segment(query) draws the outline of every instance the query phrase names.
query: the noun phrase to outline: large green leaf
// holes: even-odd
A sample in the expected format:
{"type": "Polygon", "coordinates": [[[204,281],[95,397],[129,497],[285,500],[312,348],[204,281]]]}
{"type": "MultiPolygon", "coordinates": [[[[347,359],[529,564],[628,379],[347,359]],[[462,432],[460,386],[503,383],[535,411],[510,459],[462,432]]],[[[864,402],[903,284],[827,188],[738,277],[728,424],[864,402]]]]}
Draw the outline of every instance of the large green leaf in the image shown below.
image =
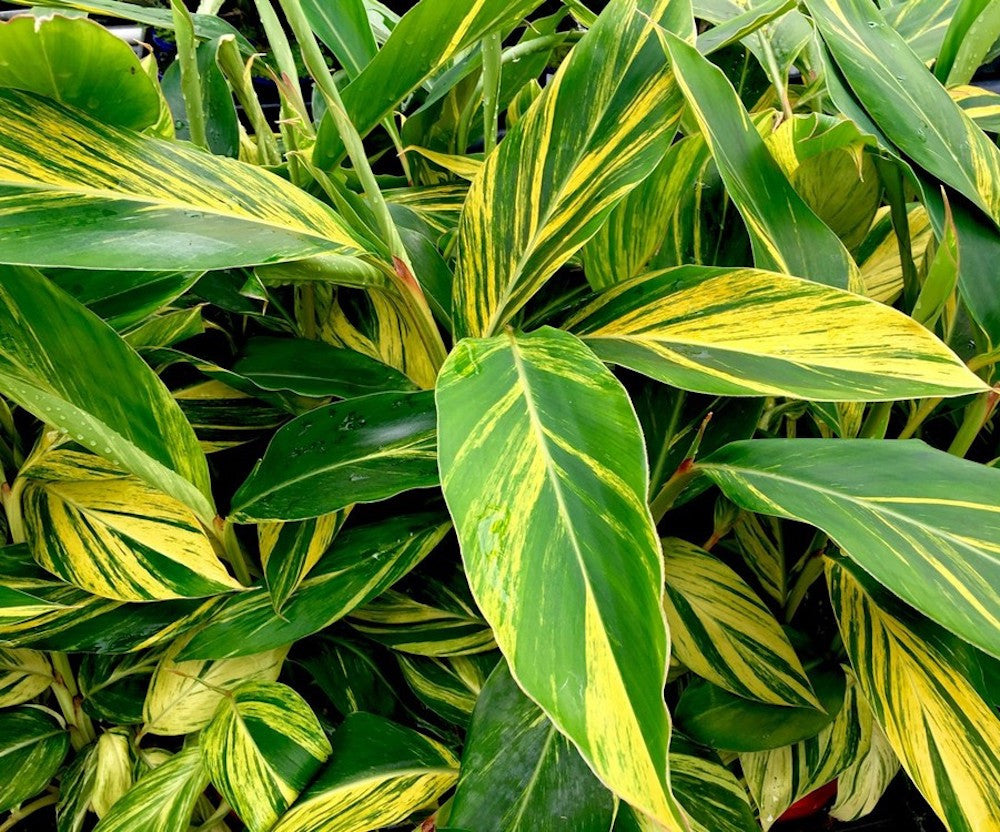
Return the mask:
{"type": "Polygon", "coordinates": [[[963,657],[941,633],[929,632],[926,637],[910,620],[916,617],[902,605],[860,581],[846,568],[831,564],[827,567],[830,593],[846,648],[857,677],[858,685],[908,774],[951,832],[977,832],[1000,827],[1000,719],[970,683],[963,657]]]}
{"type": "Polygon", "coordinates": [[[240,523],[267,520],[302,520],[333,512],[354,503],[379,501],[407,490],[430,487],[437,483],[434,400],[430,391],[407,393],[381,393],[341,402],[310,411],[284,426],[275,436],[265,454],[232,499],[232,518],[240,523]]]}
{"type": "Polygon", "coordinates": [[[155,122],[158,118],[160,103],[156,87],[143,70],[136,55],[126,42],[92,20],[55,15],[41,18],[27,15],[9,21],[0,28],[0,86],[30,91],[81,110],[109,125],[141,129],[155,122]]]}
{"type": "Polygon", "coordinates": [[[887,588],[948,629],[992,655],[1000,657],[1000,471],[929,448],[919,441],[893,442],[873,440],[757,440],[730,444],[704,461],[703,469],[734,502],[751,511],[806,521],[827,532],[850,558],[887,588]]]}
{"type": "Polygon", "coordinates": [[[520,686],[576,745],[600,778],[613,790],[672,829],[684,829],[683,817],[670,792],[666,769],[670,722],[662,697],[668,637],[661,608],[662,566],[660,548],[647,506],[647,464],[638,422],[623,388],[598,359],[571,335],[546,327],[532,334],[465,340],[458,345],[442,369],[438,384],[439,455],[444,493],[456,525],[469,584],[520,686]]]}
{"type": "Polygon", "coordinates": [[[484,832],[589,832],[609,829],[614,815],[614,798],[595,777],[575,748],[556,728],[539,708],[519,690],[505,663],[501,663],[491,675],[477,702],[463,755],[461,774],[448,818],[449,825],[484,832]]]}
{"type": "Polygon", "coordinates": [[[6,812],[44,789],[59,768],[69,748],[69,734],[51,714],[41,709],[29,706],[0,712],[0,770],[5,773],[0,783],[0,812],[6,812]]]}
{"type": "MultiPolygon", "coordinates": [[[[363,137],[378,124],[408,95],[434,73],[489,32],[508,31],[541,4],[541,0],[421,0],[394,27],[391,35],[375,56],[342,91],[344,110],[363,137]]],[[[345,152],[343,143],[331,118],[327,114],[321,122],[314,151],[314,160],[319,166],[332,167],[342,159],[345,152]]]]}
{"type": "Polygon", "coordinates": [[[718,395],[775,395],[818,400],[859,401],[930,396],[952,396],[986,390],[986,385],[928,330],[894,309],[852,293],[797,278],[759,270],[684,266],[635,278],[608,289],[571,319],[570,325],[602,359],[636,370],[673,386],[718,395]]]}
{"type": "Polygon", "coordinates": [[[902,37],[889,26],[871,0],[806,0],[806,5],[847,82],[875,123],[892,142],[918,165],[960,192],[1000,224],[1000,150],[964,112],[906,44],[902,37]]]}
{"type": "Polygon", "coordinates": [[[0,392],[51,425],[159,489],[192,507],[204,521],[215,516],[206,461],[192,430],[164,385],[142,360],[109,326],[33,269],[0,266],[0,392]]]}
{"type": "Polygon", "coordinates": [[[273,682],[246,682],[234,689],[229,696],[223,697],[211,722],[202,732],[200,744],[207,769],[213,784],[233,808],[251,832],[267,832],[306,786],[330,754],[330,744],[311,708],[292,688],[273,682]]]}
{"type": "Polygon", "coordinates": [[[396,825],[413,812],[429,804],[454,784],[458,774],[458,762],[444,746],[414,731],[370,714],[357,713],[348,717],[334,734],[329,762],[301,797],[273,828],[274,832],[372,832],[396,825]]]}
{"type": "Polygon", "coordinates": [[[285,645],[325,628],[388,588],[411,570],[439,543],[451,526],[437,514],[400,515],[384,522],[345,530],[285,603],[280,614],[275,612],[269,591],[262,588],[236,594],[227,599],[185,647],[182,658],[219,658],[244,655],[285,645]]]}
{"type": "Polygon", "coordinates": [[[482,173],[472,184],[459,227],[454,295],[456,335],[491,335],[500,330],[540,287],[595,233],[612,207],[651,172],[668,148],[680,116],[682,101],[655,33],[660,26],[693,39],[693,23],[689,0],[613,0],[566,60],[540,96],[489,157],[482,173]]]}
{"type": "Polygon", "coordinates": [[[111,268],[149,271],[224,268],[276,262],[322,254],[353,257],[361,253],[365,245],[337,214],[301,190],[261,168],[205,153],[187,143],[164,141],[106,124],[103,120],[23,91],[0,88],[0,108],[6,113],[0,128],[0,262],[99,269],[111,268]]]}
{"type": "Polygon", "coordinates": [[[821,221],[798,194],[771,155],[726,76],[692,47],[675,37],[668,36],[667,45],[677,79],[692,112],[711,149],[729,195],[742,215],[750,236],[756,265],[840,288],[852,288],[856,281],[857,269],[850,255],[832,230],[821,221]]]}

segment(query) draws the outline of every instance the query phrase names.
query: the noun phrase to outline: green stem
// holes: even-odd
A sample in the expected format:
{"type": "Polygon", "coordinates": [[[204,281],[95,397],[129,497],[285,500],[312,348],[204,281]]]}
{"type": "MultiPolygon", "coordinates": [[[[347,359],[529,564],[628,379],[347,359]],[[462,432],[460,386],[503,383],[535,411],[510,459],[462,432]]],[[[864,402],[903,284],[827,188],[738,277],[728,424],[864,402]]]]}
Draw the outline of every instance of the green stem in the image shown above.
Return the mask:
{"type": "Polygon", "coordinates": [[[912,311],[919,295],[920,285],[918,274],[912,255],[912,247],[903,179],[898,167],[893,163],[879,159],[877,165],[885,187],[890,206],[890,214],[897,241],[903,280],[904,310],[908,313],[912,311]]]}
{"type": "Polygon", "coordinates": [[[180,68],[181,88],[191,140],[197,146],[208,149],[208,145],[201,82],[197,59],[197,46],[192,18],[182,0],[170,0],[175,31],[178,60],[180,68]]]}
{"type": "Polygon", "coordinates": [[[859,438],[884,438],[886,434],[893,404],[892,400],[887,402],[878,402],[872,405],[859,433],[859,438]]]}
{"type": "Polygon", "coordinates": [[[655,524],[659,523],[670,509],[678,497],[688,484],[698,476],[699,471],[690,459],[686,459],[666,482],[660,491],[654,498],[650,504],[650,510],[655,524]]]}
{"type": "Polygon", "coordinates": [[[250,565],[242,546],[236,536],[234,524],[230,521],[217,516],[213,529],[232,567],[236,577],[244,586],[248,586],[253,582],[251,574],[250,565]]]}
{"type": "Polygon", "coordinates": [[[908,419],[906,424],[898,436],[897,439],[909,439],[915,434],[917,430],[943,400],[942,398],[929,398],[921,401],[919,405],[912,415],[908,419]]]}
{"type": "Polygon", "coordinates": [[[219,40],[218,59],[220,68],[228,80],[245,111],[253,129],[262,164],[276,167],[281,161],[279,148],[259,101],[250,84],[248,71],[233,37],[225,36],[219,40]]]}
{"type": "Polygon", "coordinates": [[[965,409],[963,420],[956,435],[948,449],[948,453],[961,457],[966,455],[972,444],[989,419],[996,408],[999,394],[995,389],[989,392],[978,395],[973,400],[965,409]]]}
{"type": "Polygon", "coordinates": [[[82,709],[80,705],[79,689],[69,660],[65,653],[53,652],[48,654],[55,673],[52,690],[69,727],[71,744],[78,750],[93,742],[97,738],[91,719],[82,709]]]}
{"type": "Polygon", "coordinates": [[[7,832],[20,822],[36,812],[46,807],[58,803],[59,797],[58,791],[43,796],[19,808],[12,810],[10,815],[0,826],[0,832],[7,832]]]}
{"type": "Polygon", "coordinates": [[[684,391],[677,390],[674,394],[674,400],[665,434],[665,439],[661,446],[651,472],[650,482],[656,484],[664,474],[664,469],[670,450],[673,446],[684,403],[687,395],[684,391]]]}
{"type": "Polygon", "coordinates": [[[502,42],[499,31],[494,31],[485,36],[482,42],[483,58],[483,115],[484,137],[484,153],[487,158],[496,147],[499,125],[499,95],[501,79],[502,42]]]}

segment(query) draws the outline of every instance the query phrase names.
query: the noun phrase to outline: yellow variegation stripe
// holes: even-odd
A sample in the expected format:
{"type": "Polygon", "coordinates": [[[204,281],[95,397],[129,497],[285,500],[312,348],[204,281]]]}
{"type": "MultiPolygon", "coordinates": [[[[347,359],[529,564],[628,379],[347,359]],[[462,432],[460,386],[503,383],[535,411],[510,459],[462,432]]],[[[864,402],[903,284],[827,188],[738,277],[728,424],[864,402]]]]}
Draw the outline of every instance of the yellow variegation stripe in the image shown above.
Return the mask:
{"type": "Polygon", "coordinates": [[[258,524],[258,538],[261,561],[269,591],[276,611],[280,610],[286,600],[308,574],[328,548],[350,512],[349,508],[305,521],[291,522],[263,522],[258,524]]]}
{"type": "Polygon", "coordinates": [[[469,191],[468,184],[463,183],[435,186],[391,189],[384,192],[387,202],[404,206],[413,211],[433,229],[442,235],[457,228],[460,216],[469,191]]]}
{"type": "Polygon", "coordinates": [[[737,573],[701,548],[676,538],[663,539],[666,590],[664,603],[676,658],[698,675],[738,695],[767,703],[800,707],[821,707],[797,655],[777,620],[737,573]]]}
{"type": "MultiPolygon", "coordinates": [[[[110,236],[142,233],[145,268],[159,268],[159,260],[176,262],[171,252],[149,246],[147,228],[175,224],[198,234],[198,226],[223,224],[233,233],[274,240],[271,256],[242,255],[239,246],[220,238],[211,246],[196,238],[208,263],[223,248],[225,262],[232,266],[285,260],[328,252],[357,256],[365,245],[341,218],[302,190],[260,168],[206,153],[186,143],[161,141],[126,129],[112,127],[89,116],[19,90],[0,89],[0,101],[8,115],[0,126],[0,205],[5,219],[0,225],[0,249],[8,247],[11,234],[31,232],[16,225],[19,215],[36,217],[48,210],[63,218],[77,215],[89,218],[107,206],[103,227],[92,232],[110,236]]],[[[40,243],[38,265],[74,265],[51,262],[40,243]]]]}
{"type": "MultiPolygon", "coordinates": [[[[892,304],[903,291],[903,277],[898,240],[889,215],[890,209],[886,206],[877,212],[872,228],[859,250],[860,272],[864,295],[879,302],[892,304]]],[[[928,213],[922,205],[914,203],[908,206],[908,222],[911,244],[911,255],[916,263],[920,262],[933,235],[933,230],[928,213]]]]}
{"type": "Polygon", "coordinates": [[[45,654],[34,650],[0,648],[0,708],[7,708],[27,702],[44,692],[53,683],[53,670],[45,654]]]}
{"type": "Polygon", "coordinates": [[[741,754],[739,758],[750,792],[759,809],[761,824],[766,831],[794,802],[834,779],[843,771],[863,757],[867,752],[871,736],[860,715],[861,704],[854,685],[848,685],[843,704],[833,721],[815,737],[796,744],[766,751],[741,754]]]}
{"type": "Polygon", "coordinates": [[[199,748],[192,744],[142,776],[134,786],[119,799],[97,825],[95,832],[179,832],[187,829],[197,800],[208,784],[208,777],[203,764],[199,748]]]}
{"type": "Polygon", "coordinates": [[[1000,718],[971,684],[957,656],[949,650],[946,643],[923,638],[902,620],[892,615],[846,568],[830,563],[827,572],[832,602],[860,689],[910,778],[951,832],[979,832],[1000,828],[1000,718]]]}
{"type": "Polygon", "coordinates": [[[103,817],[112,807],[132,786],[133,761],[127,729],[119,729],[104,732],[98,739],[95,749],[95,767],[91,805],[97,817],[103,817]]]}
{"type": "Polygon", "coordinates": [[[200,743],[211,780],[251,832],[267,832],[295,799],[330,754],[330,745],[314,713],[305,701],[291,688],[272,682],[249,682],[242,684],[221,700],[217,712],[202,734],[200,743]]]}
{"type": "Polygon", "coordinates": [[[20,496],[25,537],[35,559],[46,569],[93,594],[118,600],[154,600],[211,595],[241,587],[225,570],[200,522],[189,508],[98,456],[58,449],[34,458],[22,471],[13,491],[20,496]]]}
{"type": "Polygon", "coordinates": [[[733,532],[744,560],[753,572],[762,588],[781,605],[785,604],[787,593],[787,579],[784,554],[779,544],[772,540],[764,526],[764,522],[769,522],[772,534],[779,540],[780,526],[776,521],[760,517],[750,512],[741,512],[733,527],[733,532]]]}
{"type": "Polygon", "coordinates": [[[220,380],[210,379],[172,392],[174,397],[199,440],[200,445],[206,454],[234,447],[258,438],[282,424],[289,417],[285,411],[232,388],[220,380]]]}
{"type": "Polygon", "coordinates": [[[471,716],[486,680],[484,666],[464,656],[445,658],[417,658],[400,654],[397,658],[404,677],[419,698],[434,708],[440,709],[444,716],[457,716],[464,720],[471,716]]]}
{"type": "Polygon", "coordinates": [[[569,324],[605,360],[621,364],[675,386],[711,394],[784,396],[825,401],[859,401],[928,396],[954,396],[987,389],[985,384],[928,330],[907,316],[855,294],[813,282],[761,270],[686,266],[654,273],[611,287],[574,317],[569,324]]]}
{"type": "MultiPolygon", "coordinates": [[[[746,790],[732,773],[720,763],[682,753],[671,753],[669,758],[672,779],[677,797],[690,816],[692,832],[755,832],[758,828],[753,818],[746,790]]],[[[639,824],[644,831],[645,826],[639,824]]]]}
{"type": "Polygon", "coordinates": [[[995,133],[1000,132],[1000,94],[981,87],[969,85],[959,85],[954,87],[949,87],[948,91],[952,98],[975,123],[983,130],[995,133]]]}
{"type": "Polygon", "coordinates": [[[0,588],[0,634],[7,632],[9,627],[25,620],[54,611],[58,611],[62,605],[39,598],[13,586],[2,584],[0,588]]]}
{"type": "Polygon", "coordinates": [[[442,168],[466,180],[473,180],[481,173],[484,163],[482,159],[471,156],[441,153],[428,148],[417,146],[410,146],[403,149],[403,153],[412,151],[427,159],[442,168]]]}
{"type": "Polygon", "coordinates": [[[576,744],[597,775],[622,798],[646,811],[671,830],[685,829],[685,821],[670,792],[666,764],[670,726],[662,695],[667,655],[666,630],[662,609],[662,566],[659,545],[646,503],[647,465],[635,415],[618,381],[575,337],[545,327],[529,335],[465,340],[451,354],[438,381],[439,453],[443,489],[458,534],[470,587],[519,685],[576,744]]]}
{"type": "Polygon", "coordinates": [[[196,731],[208,724],[217,706],[227,691],[246,681],[276,681],[289,647],[242,657],[209,661],[203,660],[178,661],[177,657],[191,639],[186,636],[174,642],[157,665],[152,677],[143,706],[144,733],[163,735],[181,735],[196,731]]]}
{"type": "Polygon", "coordinates": [[[860,818],[870,813],[875,807],[899,770],[899,761],[880,726],[874,719],[870,708],[862,697],[857,702],[858,715],[862,728],[862,743],[868,750],[838,775],[837,798],[830,812],[832,817],[845,822],[860,818]]]}
{"type": "Polygon", "coordinates": [[[655,36],[659,25],[693,40],[693,20],[688,0],[613,0],[563,63],[541,95],[488,158],[483,171],[470,188],[459,229],[454,296],[456,334],[478,336],[496,333],[592,234],[613,206],[646,177],[666,150],[680,116],[681,99],[655,36]]]}

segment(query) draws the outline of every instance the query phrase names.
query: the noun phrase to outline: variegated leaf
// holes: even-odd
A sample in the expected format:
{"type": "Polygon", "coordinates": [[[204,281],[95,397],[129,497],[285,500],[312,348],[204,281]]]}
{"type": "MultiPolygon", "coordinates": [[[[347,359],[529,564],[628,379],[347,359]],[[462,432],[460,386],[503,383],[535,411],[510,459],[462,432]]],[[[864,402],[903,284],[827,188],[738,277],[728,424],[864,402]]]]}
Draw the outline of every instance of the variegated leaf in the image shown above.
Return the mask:
{"type": "Polygon", "coordinates": [[[287,523],[280,522],[260,523],[257,528],[261,560],[265,580],[275,611],[280,613],[284,604],[326,551],[346,519],[351,508],[307,520],[287,523]]]}
{"type": "Polygon", "coordinates": [[[862,742],[868,750],[838,775],[837,798],[830,812],[831,816],[843,822],[855,820],[872,812],[899,770],[899,761],[880,726],[875,720],[864,698],[857,700],[858,717],[862,727],[863,737],[862,742]],[[864,735],[871,738],[865,741],[864,735]]]}
{"type": "MultiPolygon", "coordinates": [[[[49,688],[53,681],[53,671],[46,654],[33,650],[0,648],[0,708],[6,708],[25,703],[35,698],[49,688]]],[[[0,641],[4,638],[0,632],[0,641]]]]}
{"type": "Polygon", "coordinates": [[[612,0],[526,113],[507,134],[472,185],[464,207],[459,232],[454,293],[456,335],[488,336],[498,332],[563,263],[592,236],[613,206],[650,173],[668,147],[680,115],[681,99],[655,34],[659,26],[694,40],[690,0],[612,0]]]}
{"type": "Polygon", "coordinates": [[[690,816],[692,832],[758,832],[745,788],[735,776],[720,763],[683,753],[671,752],[669,759],[673,784],[678,800],[690,816]]]}
{"type": "Polygon", "coordinates": [[[96,815],[103,818],[112,807],[133,785],[133,761],[127,729],[112,729],[101,734],[95,746],[94,769],[94,778],[92,786],[91,805],[96,815]]]}
{"type": "Polygon", "coordinates": [[[12,710],[0,711],[0,770],[5,774],[0,780],[0,813],[6,812],[42,791],[49,783],[62,763],[69,749],[69,734],[62,723],[48,711],[34,706],[23,706],[12,710]]]}

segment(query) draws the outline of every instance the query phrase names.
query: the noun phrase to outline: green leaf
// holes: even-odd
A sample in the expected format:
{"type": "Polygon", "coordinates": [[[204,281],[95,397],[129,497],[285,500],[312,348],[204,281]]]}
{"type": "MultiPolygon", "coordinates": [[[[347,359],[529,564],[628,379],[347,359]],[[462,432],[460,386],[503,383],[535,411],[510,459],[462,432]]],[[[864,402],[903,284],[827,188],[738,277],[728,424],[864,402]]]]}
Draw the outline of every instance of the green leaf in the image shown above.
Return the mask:
{"type": "Polygon", "coordinates": [[[370,714],[356,713],[348,717],[333,736],[331,759],[306,791],[273,828],[273,832],[369,832],[398,824],[414,811],[426,806],[454,785],[458,772],[458,762],[446,748],[421,734],[370,714]]]}
{"type": "Polygon", "coordinates": [[[202,761],[201,752],[195,744],[174,755],[141,777],[124,796],[119,799],[97,825],[94,832],[187,832],[197,800],[208,784],[208,776],[202,761]]]}
{"type": "Polygon", "coordinates": [[[757,267],[794,275],[820,283],[845,289],[857,284],[857,268],[842,242],[813,212],[795,190],[771,155],[726,76],[693,48],[674,36],[667,35],[667,47],[678,83],[696,120],[710,147],[729,195],[742,215],[751,239],[757,267]]]}
{"type": "Polygon", "coordinates": [[[678,799],[691,818],[692,832],[759,832],[751,810],[745,788],[730,771],[719,763],[682,753],[671,752],[669,759],[673,786],[678,799]]]}
{"type": "Polygon", "coordinates": [[[263,169],[206,153],[186,143],[168,142],[109,125],[93,117],[26,92],[0,88],[0,106],[7,115],[0,126],[0,261],[45,266],[159,271],[216,269],[284,261],[322,254],[352,258],[363,252],[364,244],[338,215],[303,191],[263,169]],[[73,146],[72,164],[65,161],[67,146],[73,146]]]}
{"type": "Polygon", "coordinates": [[[333,512],[354,503],[375,502],[412,489],[432,487],[438,482],[435,448],[435,414],[431,391],[374,394],[317,408],[293,420],[278,431],[265,454],[233,497],[231,515],[236,522],[254,522],[264,520],[302,520],[333,512]]]}
{"type": "Polygon", "coordinates": [[[413,383],[397,370],[356,351],[337,347],[316,340],[260,337],[249,339],[243,356],[232,369],[264,390],[293,392],[303,396],[318,397],[332,396],[345,399],[373,393],[394,390],[402,391],[415,389],[413,383]]]}
{"type": "Polygon", "coordinates": [[[678,728],[694,740],[720,750],[746,752],[761,751],[788,745],[816,735],[832,721],[844,701],[845,680],[842,670],[830,668],[822,668],[811,673],[810,680],[817,697],[825,710],[786,707],[751,701],[731,693],[704,680],[694,680],[686,687],[674,712],[678,728]]]}
{"type": "Polygon", "coordinates": [[[43,790],[49,783],[62,763],[69,748],[69,734],[50,713],[31,706],[23,706],[15,709],[0,711],[0,769],[6,773],[0,784],[0,813],[10,810],[43,790]]]}
{"type": "Polygon", "coordinates": [[[1000,3],[996,0],[959,0],[950,21],[934,65],[934,74],[942,84],[950,86],[969,83],[996,41],[1000,38],[1000,3]]]}
{"type": "Polygon", "coordinates": [[[99,735],[95,748],[95,770],[91,800],[93,810],[98,817],[103,817],[111,808],[132,786],[133,761],[131,747],[131,738],[127,729],[114,728],[99,735]]]}
{"type": "Polygon", "coordinates": [[[563,63],[545,89],[487,160],[483,173],[472,183],[460,222],[453,301],[456,337],[494,335],[597,230],[614,205],[651,172],[668,148],[680,116],[682,101],[655,35],[658,25],[694,39],[689,0],[613,0],[563,63]]]}
{"type": "Polygon", "coordinates": [[[321,0],[303,0],[302,7],[312,30],[317,36],[333,53],[352,79],[356,77],[378,52],[376,42],[369,20],[367,4],[364,0],[341,0],[337,3],[326,3],[321,0]]]}
{"type": "Polygon", "coordinates": [[[157,121],[160,105],[156,87],[143,70],[136,55],[128,44],[94,21],[78,17],[73,18],[57,15],[38,17],[29,14],[9,20],[0,30],[0,86],[30,91],[78,109],[111,126],[138,129],[144,128],[157,121]]]}
{"type": "Polygon", "coordinates": [[[800,661],[777,620],[737,573],[701,548],[676,538],[663,539],[666,590],[664,601],[674,652],[679,661],[694,672],[717,685],[746,698],[778,705],[798,707],[820,707],[800,661]]]}
{"type": "Polygon", "coordinates": [[[311,708],[292,688],[275,682],[248,682],[240,685],[222,698],[211,722],[202,733],[200,743],[206,767],[212,782],[251,832],[267,832],[278,820],[318,771],[330,753],[330,744],[311,708]]]}
{"type": "Polygon", "coordinates": [[[451,527],[437,514],[419,514],[394,517],[384,523],[346,529],[290,597],[279,614],[275,613],[270,595],[266,589],[257,589],[235,594],[225,601],[185,647],[181,658],[190,659],[240,656],[285,645],[323,629],[385,590],[414,568],[441,540],[451,527]]]}
{"type": "Polygon", "coordinates": [[[735,502],[747,510],[801,520],[821,528],[835,540],[844,553],[887,588],[948,629],[992,655],[1000,657],[1000,523],[997,505],[1000,472],[930,448],[919,441],[891,442],[872,440],[802,440],[758,440],[730,444],[701,463],[702,469],[735,502]]]}
{"type": "Polygon", "coordinates": [[[843,822],[855,820],[872,812],[899,770],[899,762],[883,731],[875,720],[865,700],[861,698],[857,700],[858,713],[864,734],[862,740],[868,749],[838,775],[837,799],[830,811],[831,816],[843,822]]]}
{"type": "Polygon", "coordinates": [[[7,708],[30,701],[48,689],[54,678],[53,670],[46,655],[34,650],[0,648],[0,708],[7,708]]]}
{"type": "Polygon", "coordinates": [[[30,457],[14,484],[14,493],[20,496],[24,537],[36,561],[52,573],[94,595],[124,601],[143,601],[208,596],[241,588],[240,584],[229,575],[196,515],[182,503],[154,489],[119,468],[94,455],[59,449],[30,457]]]}
{"type": "Polygon", "coordinates": [[[683,818],[670,793],[666,768],[670,723],[662,696],[667,654],[667,634],[660,601],[662,592],[662,556],[647,505],[647,462],[637,419],[621,384],[574,336],[545,327],[534,334],[463,340],[445,363],[438,380],[439,454],[444,494],[456,526],[470,587],[519,685],[575,744],[601,779],[618,794],[671,828],[684,829],[683,818]]]}
{"type": "Polygon", "coordinates": [[[523,694],[512,678],[504,661],[491,675],[477,703],[463,754],[461,774],[448,818],[449,825],[485,832],[549,832],[553,830],[609,830],[616,806],[613,796],[592,773],[572,743],[558,731],[541,710],[523,694]]]}
{"type": "Polygon", "coordinates": [[[497,651],[492,651],[469,656],[436,657],[397,654],[396,658],[403,676],[416,697],[429,708],[446,720],[466,729],[491,670],[496,667],[499,656],[497,651]]]}
{"type": "MultiPolygon", "coordinates": [[[[540,4],[540,0],[423,0],[411,8],[394,27],[391,35],[375,56],[343,90],[342,97],[346,113],[363,137],[394,110],[404,98],[457,55],[478,42],[487,33],[499,30],[508,31],[540,4]]],[[[343,159],[346,150],[332,120],[327,114],[321,122],[313,154],[314,162],[322,168],[331,168],[343,159]]]]}
{"type": "Polygon", "coordinates": [[[888,26],[880,12],[870,0],[807,0],[805,4],[851,89],[877,125],[894,144],[917,164],[964,195],[989,215],[995,223],[1000,223],[1000,151],[960,108],[907,45],[901,36],[888,26]]]}
{"type": "Polygon", "coordinates": [[[805,280],[753,269],[684,266],[639,277],[605,291],[570,320],[569,324],[603,360],[621,364],[673,386],[720,395],[772,395],[832,401],[859,401],[963,394],[985,390],[987,386],[927,329],[895,310],[855,294],[805,280]]]}
{"type": "Polygon", "coordinates": [[[1000,826],[1000,805],[995,798],[1000,792],[1000,719],[969,682],[962,657],[938,633],[926,638],[909,622],[913,617],[898,603],[875,594],[847,568],[830,563],[827,574],[832,602],[860,689],[911,779],[951,832],[975,832],[1000,826]]]}
{"type": "Polygon", "coordinates": [[[203,521],[215,517],[206,461],[193,432],[162,382],[111,328],[33,269],[0,266],[0,391],[39,418],[171,496],[190,506],[203,521]]]}
{"type": "Polygon", "coordinates": [[[283,605],[326,551],[346,519],[349,509],[307,520],[289,523],[262,523],[258,525],[258,539],[264,578],[276,613],[280,613],[283,605]]]}

